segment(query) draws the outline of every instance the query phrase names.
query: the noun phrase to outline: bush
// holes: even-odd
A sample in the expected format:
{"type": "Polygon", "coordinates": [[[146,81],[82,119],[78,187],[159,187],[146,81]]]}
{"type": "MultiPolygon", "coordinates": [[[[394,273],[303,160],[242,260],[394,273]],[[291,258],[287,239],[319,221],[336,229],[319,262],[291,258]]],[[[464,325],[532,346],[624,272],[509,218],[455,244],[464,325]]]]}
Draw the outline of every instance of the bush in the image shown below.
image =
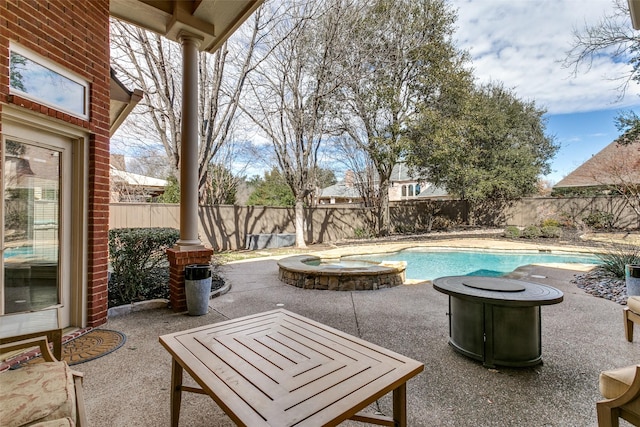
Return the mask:
{"type": "Polygon", "coordinates": [[[171,228],[124,228],[109,230],[109,260],[112,272],[108,287],[110,307],[155,298],[168,293],[168,263],[165,251],[176,243],[179,238],[179,231],[171,228]]]}
{"type": "Polygon", "coordinates": [[[394,224],[394,229],[395,233],[400,234],[412,234],[416,232],[416,228],[415,225],[409,224],[411,225],[400,224],[396,224],[395,226],[394,224]]]}
{"type": "Polygon", "coordinates": [[[616,246],[605,253],[597,254],[598,258],[602,261],[602,268],[611,273],[620,279],[625,279],[625,264],[640,264],[640,248],[633,248],[621,246],[616,246]]]}
{"type": "Polygon", "coordinates": [[[435,230],[440,230],[445,231],[456,226],[456,222],[455,221],[443,216],[436,216],[433,218],[432,229],[435,230]]]}
{"type": "Polygon", "coordinates": [[[369,239],[373,238],[373,234],[369,229],[365,228],[355,228],[354,231],[354,238],[359,239],[369,239]]]}
{"type": "Polygon", "coordinates": [[[541,230],[538,226],[532,225],[525,227],[523,231],[522,232],[522,237],[531,239],[540,237],[541,235],[541,230]]]}
{"type": "Polygon", "coordinates": [[[544,220],[541,222],[541,228],[543,229],[546,227],[560,227],[560,225],[561,225],[559,220],[553,218],[549,218],[544,220]]]}
{"type": "Polygon", "coordinates": [[[521,234],[520,230],[518,227],[514,226],[507,226],[504,231],[504,237],[509,238],[519,238],[521,234]]]}
{"type": "Polygon", "coordinates": [[[595,229],[609,229],[613,227],[614,215],[610,213],[600,211],[596,211],[591,213],[587,216],[582,219],[586,225],[595,229]]]}
{"type": "Polygon", "coordinates": [[[578,226],[578,222],[574,215],[568,212],[564,212],[560,213],[559,218],[560,225],[564,228],[576,229],[578,226]]]}
{"type": "Polygon", "coordinates": [[[562,229],[558,226],[546,225],[548,226],[544,226],[540,229],[542,237],[547,238],[560,238],[562,234],[562,229]]]}

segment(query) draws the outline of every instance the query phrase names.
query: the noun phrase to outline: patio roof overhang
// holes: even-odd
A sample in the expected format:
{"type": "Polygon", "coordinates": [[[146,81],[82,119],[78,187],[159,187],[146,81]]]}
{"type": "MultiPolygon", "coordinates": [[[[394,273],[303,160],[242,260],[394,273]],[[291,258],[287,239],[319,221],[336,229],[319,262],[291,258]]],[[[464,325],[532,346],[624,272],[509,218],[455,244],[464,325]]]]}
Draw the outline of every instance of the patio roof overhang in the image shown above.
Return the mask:
{"type": "Polygon", "coordinates": [[[263,0],[110,0],[110,14],[114,17],[162,35],[173,41],[179,41],[179,34],[183,31],[203,39],[198,48],[202,51],[212,52],[219,48],[242,23],[262,4],[263,0]]]}
{"type": "Polygon", "coordinates": [[[110,82],[110,135],[111,137],[137,104],[143,98],[143,92],[139,89],[135,89],[131,91],[124,86],[117,78],[113,69],[111,69],[110,82]]]}
{"type": "Polygon", "coordinates": [[[633,28],[637,30],[640,30],[640,0],[627,0],[630,12],[631,19],[633,28]]]}

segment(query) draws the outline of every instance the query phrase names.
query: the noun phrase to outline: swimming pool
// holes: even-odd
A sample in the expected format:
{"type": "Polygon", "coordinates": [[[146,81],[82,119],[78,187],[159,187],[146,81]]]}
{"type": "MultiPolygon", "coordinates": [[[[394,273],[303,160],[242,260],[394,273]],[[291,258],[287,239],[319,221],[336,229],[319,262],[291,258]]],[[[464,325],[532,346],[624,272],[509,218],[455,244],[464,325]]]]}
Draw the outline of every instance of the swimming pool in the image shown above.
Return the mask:
{"type": "Polygon", "coordinates": [[[576,253],[572,254],[540,252],[502,251],[455,250],[413,248],[393,253],[369,255],[363,255],[343,257],[342,259],[380,261],[407,261],[406,279],[432,280],[436,278],[445,276],[468,275],[495,277],[510,273],[517,268],[524,265],[540,263],[569,263],[596,264],[600,263],[599,257],[593,255],[576,253]]]}

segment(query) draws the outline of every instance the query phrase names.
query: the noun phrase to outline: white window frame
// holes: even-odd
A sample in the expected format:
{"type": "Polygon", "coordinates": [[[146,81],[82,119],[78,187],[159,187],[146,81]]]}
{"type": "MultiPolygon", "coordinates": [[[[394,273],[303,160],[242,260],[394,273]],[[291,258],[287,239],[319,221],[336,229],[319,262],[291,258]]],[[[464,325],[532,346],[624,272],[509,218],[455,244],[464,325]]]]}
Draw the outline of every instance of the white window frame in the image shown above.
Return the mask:
{"type": "Polygon", "coordinates": [[[83,101],[82,103],[84,112],[82,113],[68,109],[51,101],[20,90],[9,85],[9,93],[14,94],[52,108],[78,118],[85,120],[89,120],[89,97],[90,83],[86,80],[78,75],[64,68],[58,64],[12,41],[10,41],[9,58],[10,61],[12,51],[43,67],[77,84],[83,88],[83,101]]]}

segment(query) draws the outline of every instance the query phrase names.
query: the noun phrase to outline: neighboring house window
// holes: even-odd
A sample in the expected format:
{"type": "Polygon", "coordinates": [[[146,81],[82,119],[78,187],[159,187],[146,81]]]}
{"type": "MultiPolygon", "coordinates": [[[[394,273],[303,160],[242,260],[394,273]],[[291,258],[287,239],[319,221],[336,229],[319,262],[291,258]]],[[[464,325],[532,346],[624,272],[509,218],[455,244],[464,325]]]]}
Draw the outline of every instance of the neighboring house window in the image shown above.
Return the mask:
{"type": "Polygon", "coordinates": [[[57,200],[59,199],[58,190],[56,189],[43,189],[41,195],[42,200],[57,200]]]}
{"type": "Polygon", "coordinates": [[[401,195],[402,197],[406,197],[407,195],[407,189],[406,185],[403,185],[401,188],[401,195]]]}
{"type": "Polygon", "coordinates": [[[408,188],[409,190],[408,195],[409,197],[413,197],[414,195],[414,187],[413,185],[409,185],[408,188]]]}
{"type": "Polygon", "coordinates": [[[89,83],[85,80],[49,60],[34,53],[14,43],[10,43],[10,52],[9,83],[10,94],[15,94],[85,120],[89,120],[89,83]]]}

